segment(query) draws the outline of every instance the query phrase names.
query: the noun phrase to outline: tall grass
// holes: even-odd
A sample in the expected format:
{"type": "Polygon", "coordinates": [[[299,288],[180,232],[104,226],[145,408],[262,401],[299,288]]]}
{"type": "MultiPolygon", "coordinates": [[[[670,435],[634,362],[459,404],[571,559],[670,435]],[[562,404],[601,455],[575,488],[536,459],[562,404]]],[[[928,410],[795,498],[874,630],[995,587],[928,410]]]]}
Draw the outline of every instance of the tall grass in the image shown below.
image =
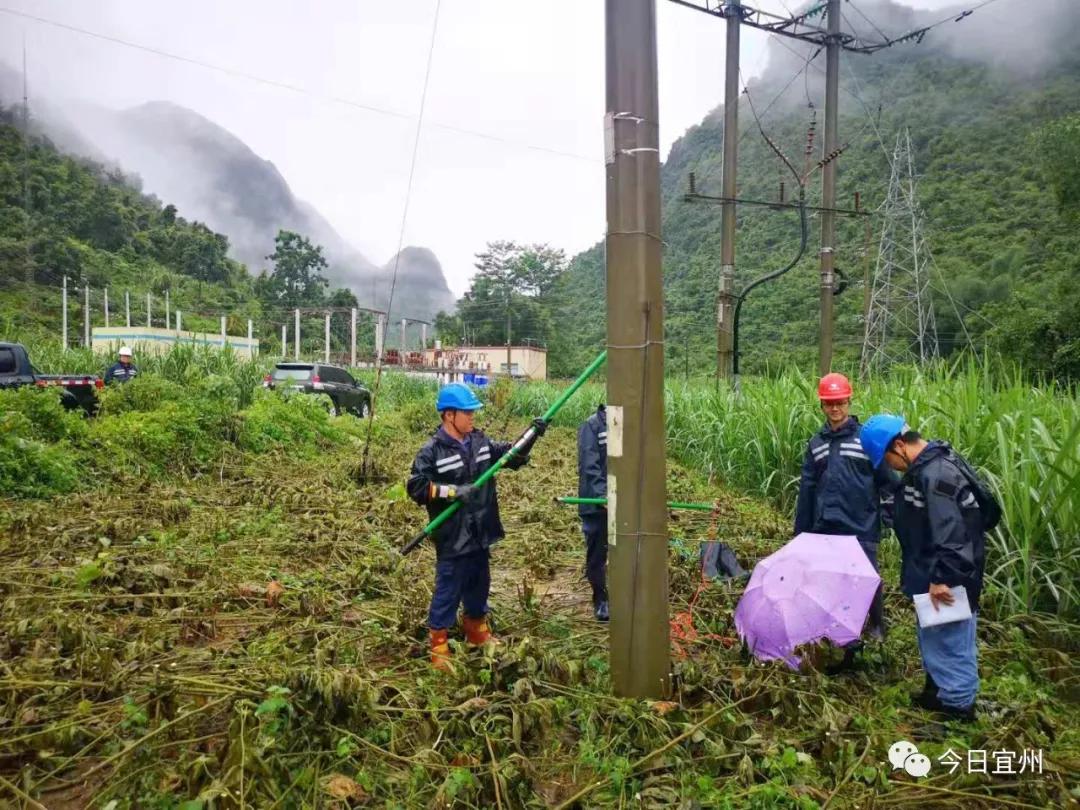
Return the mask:
{"type": "MultiPolygon", "coordinates": [[[[996,610],[1007,612],[1051,611],[1072,617],[1080,615],[1080,402],[1077,391],[1053,386],[1034,387],[1021,374],[970,361],[924,369],[903,368],[858,387],[852,410],[864,419],[877,412],[900,413],[927,437],[946,440],[980,470],[997,494],[1005,513],[1002,522],[989,539],[987,575],[992,585],[987,599],[996,610]]],[[[668,382],[666,393],[666,431],[669,453],[676,459],[725,482],[773,500],[782,510],[793,510],[806,441],[824,422],[815,397],[816,377],[789,370],[773,377],[745,381],[740,395],[705,382],[668,382]]],[[[519,416],[539,415],[561,390],[551,383],[533,383],[517,388],[507,406],[519,416]]],[[[562,410],[555,422],[576,426],[603,397],[603,387],[591,383],[562,410]]]]}

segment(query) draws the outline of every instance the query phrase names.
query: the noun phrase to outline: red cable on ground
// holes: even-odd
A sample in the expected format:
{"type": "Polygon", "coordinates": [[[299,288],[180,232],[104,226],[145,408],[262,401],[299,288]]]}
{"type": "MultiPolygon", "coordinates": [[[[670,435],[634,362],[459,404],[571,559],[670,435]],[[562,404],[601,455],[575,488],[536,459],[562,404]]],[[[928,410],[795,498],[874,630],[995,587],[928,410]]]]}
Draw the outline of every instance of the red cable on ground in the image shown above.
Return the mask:
{"type": "MultiPolygon", "coordinates": [[[[703,590],[710,584],[702,568],[700,581],[686,611],[678,612],[670,621],[670,634],[673,651],[677,658],[686,658],[688,654],[683,646],[695,643],[701,639],[714,640],[720,641],[725,648],[731,648],[736,642],[736,638],[715,634],[699,634],[694,625],[693,613],[695,605],[703,590]]],[[[712,512],[709,534],[709,542],[716,542],[720,503],[717,499],[712,512]]]]}

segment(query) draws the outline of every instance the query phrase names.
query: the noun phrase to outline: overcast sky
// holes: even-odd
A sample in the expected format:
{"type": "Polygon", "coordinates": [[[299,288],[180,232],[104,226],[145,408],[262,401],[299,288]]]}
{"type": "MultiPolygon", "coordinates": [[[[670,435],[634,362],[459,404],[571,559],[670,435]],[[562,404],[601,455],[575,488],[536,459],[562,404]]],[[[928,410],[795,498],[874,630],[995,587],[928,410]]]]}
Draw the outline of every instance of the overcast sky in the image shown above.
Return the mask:
{"type": "MultiPolygon", "coordinates": [[[[18,68],[25,35],[31,92],[79,98],[118,108],[161,99],[187,106],[228,129],[277,166],[295,192],[325,215],[341,234],[379,265],[396,251],[436,0],[185,0],[184,4],[137,0],[0,0],[0,6],[305,90],[296,92],[0,12],[0,58],[18,68]],[[345,102],[382,108],[398,115],[369,111],[345,102]]],[[[417,166],[404,243],[430,247],[437,253],[455,295],[467,289],[473,254],[493,239],[551,243],[571,255],[601,239],[604,229],[604,174],[602,162],[602,119],[604,111],[604,0],[442,0],[417,166]]],[[[696,11],[658,0],[660,106],[662,151],[721,101],[724,51],[723,22],[696,11]]],[[[744,27],[742,47],[743,77],[758,76],[766,64],[765,35],[744,27]]],[[[910,5],[934,8],[956,4],[954,0],[918,0],[910,5]]],[[[783,13],[783,0],[758,0],[757,7],[783,13]]]]}

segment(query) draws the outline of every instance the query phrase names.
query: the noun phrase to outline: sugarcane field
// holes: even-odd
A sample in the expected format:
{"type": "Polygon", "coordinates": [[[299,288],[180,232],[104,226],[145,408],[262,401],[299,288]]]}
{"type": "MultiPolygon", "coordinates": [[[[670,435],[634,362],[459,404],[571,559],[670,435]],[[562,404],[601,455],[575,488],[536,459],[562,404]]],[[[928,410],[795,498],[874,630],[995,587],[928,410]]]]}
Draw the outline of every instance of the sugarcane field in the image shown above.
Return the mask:
{"type": "Polygon", "coordinates": [[[1080,50],[1080,4],[1067,0],[667,0],[292,3],[258,0],[168,6],[129,0],[8,0],[0,19],[0,810],[344,810],[348,808],[846,810],[1080,808],[1080,50]]]}

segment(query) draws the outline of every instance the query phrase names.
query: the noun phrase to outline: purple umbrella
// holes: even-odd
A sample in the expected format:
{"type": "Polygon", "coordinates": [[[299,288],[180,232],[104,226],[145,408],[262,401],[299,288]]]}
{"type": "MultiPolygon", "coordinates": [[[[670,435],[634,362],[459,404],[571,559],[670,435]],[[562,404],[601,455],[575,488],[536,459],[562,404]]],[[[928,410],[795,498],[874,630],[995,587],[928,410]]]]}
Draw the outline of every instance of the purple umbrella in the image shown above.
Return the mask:
{"type": "Polygon", "coordinates": [[[757,564],[735,612],[735,627],[758,660],[782,659],[795,670],[801,662],[793,651],[797,646],[826,638],[838,645],[848,644],[859,638],[873,598],[881,580],[854,536],[801,533],[782,548],[757,564]]]}

